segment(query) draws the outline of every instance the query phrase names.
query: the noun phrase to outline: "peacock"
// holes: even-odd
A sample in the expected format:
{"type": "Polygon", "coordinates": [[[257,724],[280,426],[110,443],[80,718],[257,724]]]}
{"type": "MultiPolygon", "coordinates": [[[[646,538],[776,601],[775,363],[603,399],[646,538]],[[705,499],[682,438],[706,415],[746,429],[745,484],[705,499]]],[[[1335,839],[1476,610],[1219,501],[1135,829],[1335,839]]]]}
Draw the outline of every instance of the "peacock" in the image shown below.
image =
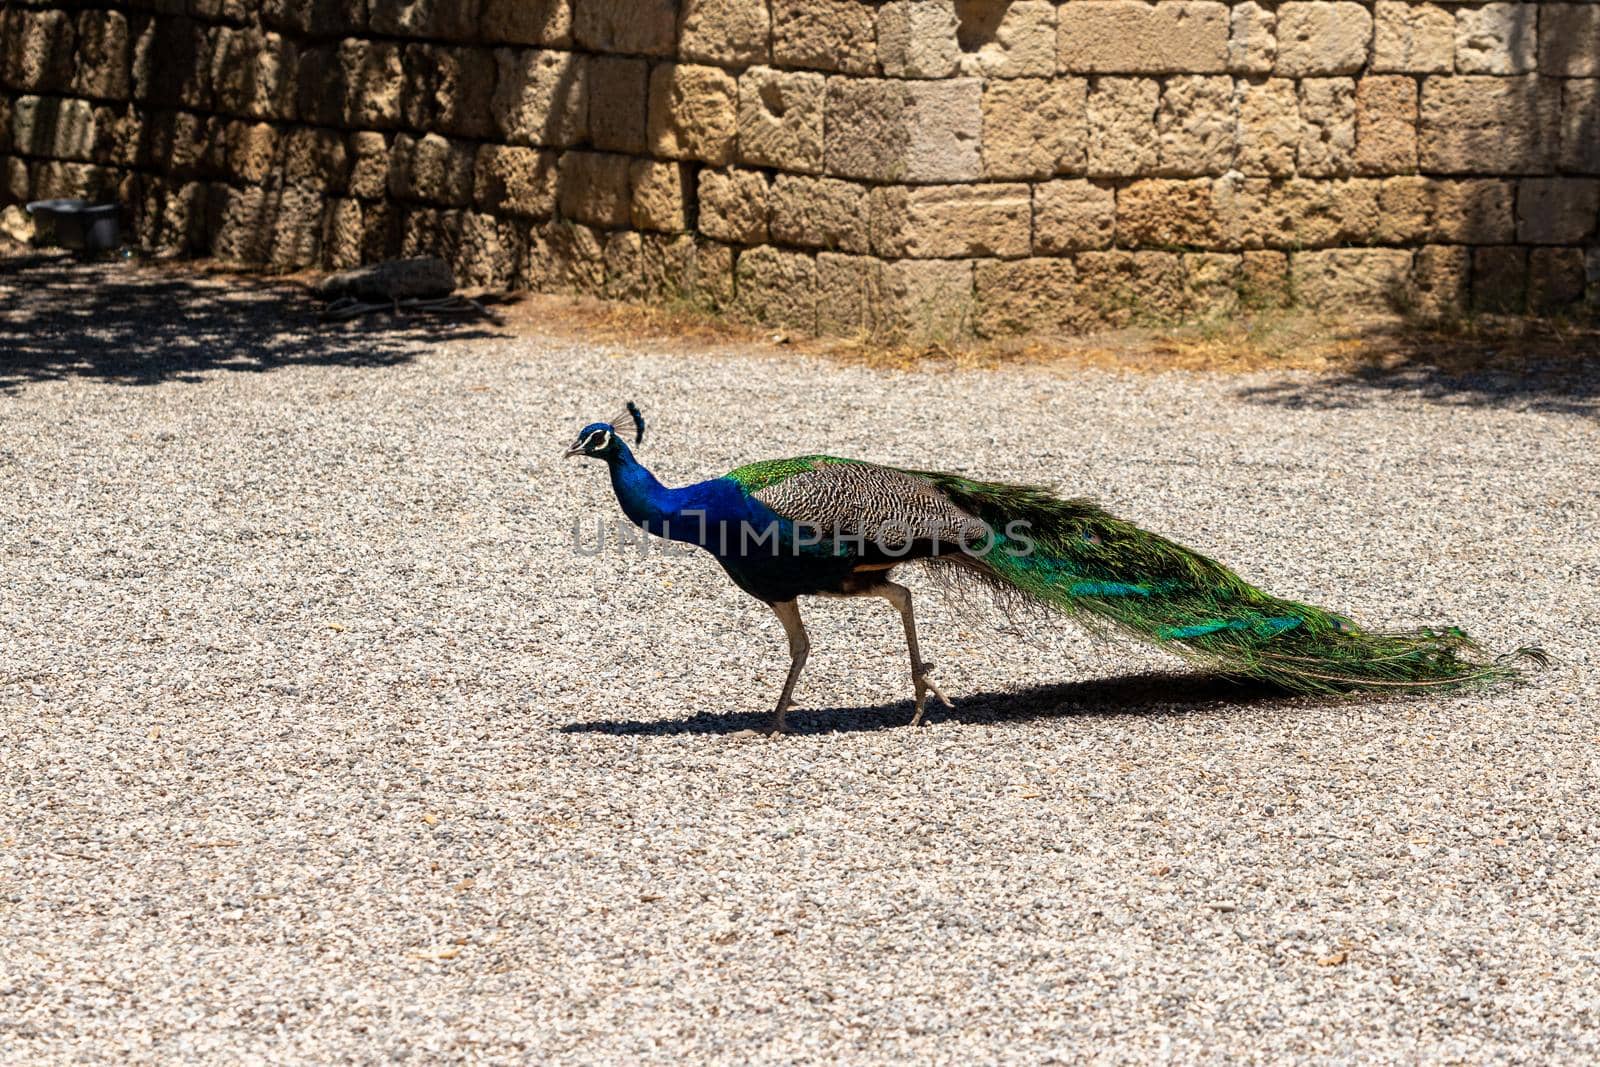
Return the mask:
{"type": "Polygon", "coordinates": [[[1113,516],[1086,499],[1064,499],[1038,486],[979,481],[951,473],[900,468],[820,454],[747,464],[716,478],[679,488],[666,488],[636,458],[617,427],[632,425],[634,447],[643,443],[646,422],[631,400],[621,416],[585,426],[564,455],[605,462],[615,495],[628,519],[651,534],[708,549],[738,587],[768,605],[785,628],[790,652],[790,668],[771,721],[771,732],[781,734],[811,645],[797,603],[799,596],[883,597],[903,620],[915,704],[911,725],[922,724],[929,696],[952,708],[920,652],[910,589],[891,580],[896,567],[916,561],[953,582],[985,588],[1006,605],[1036,607],[1066,615],[1097,629],[1131,634],[1227,674],[1300,693],[1393,692],[1448,689],[1519,677],[1518,659],[1542,665],[1548,660],[1535,646],[1491,658],[1465,632],[1452,626],[1399,632],[1369,630],[1324,609],[1268,595],[1214,560],[1113,516]]]}

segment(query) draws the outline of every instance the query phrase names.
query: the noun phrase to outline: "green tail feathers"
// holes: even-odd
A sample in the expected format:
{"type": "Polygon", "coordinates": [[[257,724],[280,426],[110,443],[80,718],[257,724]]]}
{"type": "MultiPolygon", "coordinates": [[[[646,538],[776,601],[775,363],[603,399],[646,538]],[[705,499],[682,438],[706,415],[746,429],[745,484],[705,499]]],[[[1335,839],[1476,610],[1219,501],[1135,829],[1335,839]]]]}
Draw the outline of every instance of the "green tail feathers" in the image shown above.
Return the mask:
{"type": "Polygon", "coordinates": [[[1270,596],[1213,560],[1111,516],[1087,500],[1063,500],[1037,487],[976,482],[946,474],[915,472],[933,482],[959,506],[986,521],[998,533],[992,548],[976,557],[943,557],[973,572],[996,591],[1133,634],[1228,673],[1302,692],[1390,691],[1454,687],[1518,677],[1517,659],[1544,665],[1548,657],[1535,647],[1493,658],[1458,628],[1393,632],[1368,631],[1327,610],[1270,596]]]}

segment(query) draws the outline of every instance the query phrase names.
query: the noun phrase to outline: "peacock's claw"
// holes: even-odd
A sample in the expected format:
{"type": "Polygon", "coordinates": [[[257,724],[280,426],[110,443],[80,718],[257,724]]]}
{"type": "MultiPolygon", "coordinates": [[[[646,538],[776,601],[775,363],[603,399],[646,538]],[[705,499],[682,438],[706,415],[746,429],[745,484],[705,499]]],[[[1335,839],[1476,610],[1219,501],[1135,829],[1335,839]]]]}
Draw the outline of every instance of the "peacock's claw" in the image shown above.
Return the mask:
{"type": "Polygon", "coordinates": [[[926,701],[930,692],[945,708],[953,708],[953,702],[927,677],[935,665],[929,663],[922,663],[913,671],[913,680],[915,688],[915,712],[910,724],[914,726],[923,725],[926,701]]]}

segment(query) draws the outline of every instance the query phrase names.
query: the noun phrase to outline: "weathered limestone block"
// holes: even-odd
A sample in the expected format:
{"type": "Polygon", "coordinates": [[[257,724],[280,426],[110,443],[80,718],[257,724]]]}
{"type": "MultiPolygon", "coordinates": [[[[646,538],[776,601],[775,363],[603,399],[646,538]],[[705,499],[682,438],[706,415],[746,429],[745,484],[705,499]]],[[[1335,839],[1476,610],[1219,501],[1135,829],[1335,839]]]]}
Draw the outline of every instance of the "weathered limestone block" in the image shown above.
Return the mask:
{"type": "Polygon", "coordinates": [[[957,40],[958,25],[954,0],[891,0],[878,11],[876,46],[878,59],[885,76],[909,78],[944,78],[955,74],[962,53],[957,40]]]}
{"type": "Polygon", "coordinates": [[[205,247],[206,206],[207,185],[199,182],[178,183],[156,178],[146,181],[134,203],[134,231],[139,242],[144,247],[165,251],[196,251],[205,247]]]}
{"type": "Polygon", "coordinates": [[[699,231],[709,237],[734,244],[763,245],[768,241],[768,189],[766,177],[757,170],[732,169],[724,171],[705,169],[700,172],[698,181],[699,231]]]}
{"type": "Polygon", "coordinates": [[[738,86],[738,154],[741,161],[794,172],[815,174],[822,172],[824,161],[824,101],[826,78],[819,73],[778,71],[768,67],[752,67],[740,76],[738,86]]]}
{"type": "Polygon", "coordinates": [[[451,265],[453,275],[461,245],[461,234],[464,212],[457,210],[442,210],[430,207],[410,207],[404,209],[398,220],[399,256],[407,259],[428,257],[440,259],[451,265]]]}
{"type": "Polygon", "coordinates": [[[974,328],[981,337],[991,338],[1027,334],[1057,334],[1078,332],[1092,323],[1093,315],[1080,303],[1077,270],[1072,260],[1061,258],[1030,258],[1012,261],[982,260],[975,265],[974,278],[975,307],[974,328]]]}
{"type": "Polygon", "coordinates": [[[398,134],[394,141],[391,154],[388,188],[391,196],[401,199],[422,201],[455,207],[465,206],[472,200],[475,145],[469,142],[452,141],[436,134],[428,134],[419,139],[407,134],[398,134]]]}
{"type": "Polygon", "coordinates": [[[1418,3],[1401,0],[1378,0],[1375,6],[1375,42],[1371,69],[1375,72],[1418,73],[1447,73],[1454,70],[1455,18],[1451,11],[1436,3],[1418,3]]]}
{"type": "Polygon", "coordinates": [[[525,276],[517,279],[528,288],[543,292],[572,293],[582,295],[603,295],[605,287],[605,263],[604,242],[600,234],[588,226],[565,220],[555,220],[535,225],[526,234],[525,276]]]}
{"type": "Polygon", "coordinates": [[[642,59],[625,57],[591,56],[588,60],[588,128],[591,145],[600,149],[638,155],[645,154],[647,143],[648,63],[642,59]]]}
{"type": "Polygon", "coordinates": [[[1116,240],[1123,247],[1158,246],[1210,247],[1217,242],[1218,221],[1211,194],[1211,178],[1188,180],[1152,179],[1134,181],[1117,193],[1116,216],[1116,240]]]}
{"type": "Polygon", "coordinates": [[[500,43],[554,47],[564,47],[572,44],[572,13],[571,0],[482,0],[480,26],[484,39],[500,43]]]}
{"type": "Polygon", "coordinates": [[[273,190],[268,195],[271,238],[268,247],[266,263],[270,270],[286,272],[303,269],[318,263],[321,257],[322,219],[322,200],[320,194],[304,188],[291,186],[273,190]]]}
{"type": "Polygon", "coordinates": [[[1366,65],[1373,32],[1373,16],[1363,4],[1341,0],[1337,2],[1291,0],[1278,7],[1276,74],[1293,77],[1321,76],[1356,73],[1366,65]]]}
{"type": "MultiPolygon", "coordinates": [[[[263,21],[271,28],[318,37],[337,37],[365,30],[366,16],[366,0],[262,0],[260,7],[263,21]]],[[[366,215],[362,216],[362,227],[366,230],[366,215]]]]}
{"type": "Polygon", "coordinates": [[[483,49],[411,44],[406,47],[403,58],[406,74],[400,103],[406,124],[415,129],[478,139],[490,138],[494,132],[493,99],[496,65],[493,53],[483,49]]]}
{"type": "Polygon", "coordinates": [[[1539,71],[1547,77],[1600,78],[1600,6],[1590,3],[1539,3],[1539,71]]]}
{"type": "Polygon", "coordinates": [[[1557,148],[1559,117],[1559,89],[1555,83],[1542,84],[1538,77],[1489,77],[1457,76],[1426,78],[1422,89],[1419,136],[1420,164],[1424,171],[1436,173],[1477,174],[1539,173],[1547,170],[1557,148]]]}
{"type": "Polygon", "coordinates": [[[479,0],[380,0],[369,5],[371,29],[385,36],[464,40],[476,37],[479,14],[479,0]]]}
{"type": "Polygon", "coordinates": [[[1446,180],[1410,176],[1387,179],[1381,183],[1379,198],[1381,220],[1374,232],[1382,239],[1398,243],[1422,240],[1469,244],[1509,243],[1515,239],[1513,208],[1515,183],[1492,179],[1446,180]]]}
{"type": "Polygon", "coordinates": [[[1302,175],[1314,177],[1344,176],[1354,170],[1356,137],[1355,118],[1355,84],[1349,78],[1309,78],[1299,82],[1301,137],[1297,153],[1297,170],[1302,175]]]}
{"type": "MultiPolygon", "coordinates": [[[[347,126],[383,128],[398,126],[401,120],[401,96],[404,83],[404,71],[400,46],[396,44],[361,40],[346,40],[337,47],[336,60],[339,84],[343,89],[342,121],[347,126]]],[[[302,99],[308,93],[320,96],[327,92],[326,87],[314,81],[308,83],[303,67],[300,74],[302,99]]]]}
{"type": "Polygon", "coordinates": [[[211,255],[226,262],[250,264],[260,264],[266,261],[269,251],[275,214],[266,191],[260,187],[235,188],[220,183],[210,185],[206,199],[208,216],[207,227],[211,235],[211,255]]]}
{"type": "Polygon", "coordinates": [[[1051,76],[1056,72],[1057,30],[1056,5],[1048,0],[958,0],[957,44],[960,49],[959,68],[962,74],[998,78],[1051,76]]]}
{"type": "Polygon", "coordinates": [[[681,0],[678,28],[678,54],[680,59],[729,67],[739,67],[768,62],[769,56],[770,18],[765,0],[681,0]]]}
{"type": "Polygon", "coordinates": [[[561,217],[600,227],[617,228],[629,226],[631,215],[630,158],[625,155],[584,151],[568,151],[561,156],[557,171],[557,204],[561,217]]]}
{"type": "Polygon", "coordinates": [[[118,11],[84,11],[78,16],[75,36],[76,58],[70,86],[73,93],[97,98],[123,100],[129,97],[131,90],[131,38],[129,24],[125,16],[118,11]]]}
{"type": "Polygon", "coordinates": [[[973,269],[970,260],[885,262],[873,257],[820,253],[817,258],[818,288],[818,332],[824,334],[867,336],[883,341],[948,342],[970,333],[973,308],[973,269]]]}
{"type": "Polygon", "coordinates": [[[1087,81],[1077,78],[1018,78],[993,80],[984,87],[982,98],[983,125],[982,155],[984,175],[990,178],[1036,178],[1062,174],[1082,174],[1087,166],[1088,134],[1086,103],[1087,81]]]}
{"type": "Polygon", "coordinates": [[[1079,281],[1080,301],[1091,309],[1098,321],[1114,327],[1123,327],[1134,324],[1159,324],[1178,321],[1185,314],[1185,278],[1181,256],[1175,253],[1143,251],[1102,251],[1081,253],[1073,258],[1079,281]]]}
{"type": "Polygon", "coordinates": [[[645,233],[620,232],[609,235],[605,243],[606,293],[610,299],[647,300],[674,299],[690,301],[709,310],[728,302],[732,294],[732,256],[726,246],[696,240],[688,235],[677,236],[645,233]]]}
{"type": "Polygon", "coordinates": [[[1559,162],[1559,167],[1564,171],[1595,174],[1600,172],[1600,80],[1567,80],[1563,85],[1559,162]]]}
{"type": "Polygon", "coordinates": [[[1417,250],[1414,257],[1411,289],[1413,314],[1426,321],[1437,322],[1456,318],[1466,310],[1469,301],[1471,260],[1470,250],[1464,246],[1430,245],[1417,250]]]}
{"type": "Polygon", "coordinates": [[[44,92],[64,92],[70,87],[74,68],[75,28],[69,15],[63,11],[32,11],[17,7],[9,7],[0,12],[0,41],[6,42],[0,49],[0,83],[17,90],[44,92]]]}
{"type": "Polygon", "coordinates": [[[1517,240],[1522,243],[1541,244],[1579,244],[1594,236],[1597,216],[1600,211],[1600,180],[1580,178],[1534,178],[1521,180],[1516,200],[1517,240]]]}
{"type": "Polygon", "coordinates": [[[1028,186],[1019,184],[961,185],[875,188],[870,195],[872,249],[879,255],[913,258],[950,258],[968,256],[1018,257],[1030,254],[1031,198],[1028,186]]]}
{"type": "Polygon", "coordinates": [[[1202,252],[1183,254],[1182,261],[1185,282],[1183,305],[1187,311],[1206,317],[1217,317],[1231,315],[1237,311],[1241,301],[1242,273],[1242,254],[1202,252]]]}
{"type": "Polygon", "coordinates": [[[235,180],[257,184],[265,182],[273,172],[277,159],[279,144],[278,130],[270,124],[236,121],[228,124],[224,132],[228,171],[235,180]]]}
{"type": "Polygon", "coordinates": [[[874,6],[862,0],[772,0],[772,56],[774,64],[783,67],[802,67],[845,73],[870,75],[878,71],[874,6]]]}
{"type": "Polygon", "coordinates": [[[574,6],[573,37],[579,47],[589,51],[607,54],[626,54],[670,57],[674,52],[677,23],[677,0],[630,0],[626,2],[611,0],[581,0],[574,6]]]}
{"type": "Polygon", "coordinates": [[[1233,73],[1264,75],[1273,72],[1277,56],[1276,12],[1253,2],[1236,4],[1231,10],[1228,55],[1228,70],[1233,73]]]}
{"type": "Polygon", "coordinates": [[[1081,179],[1069,179],[1041,183],[1033,188],[1033,252],[1037,255],[1053,255],[1111,247],[1116,227],[1116,198],[1112,189],[1081,179]]]}
{"type": "Polygon", "coordinates": [[[746,321],[810,333],[815,333],[817,318],[817,274],[815,260],[810,254],[781,250],[768,245],[740,252],[735,265],[734,315],[746,321]]]}
{"type": "Polygon", "coordinates": [[[1535,70],[1537,62],[1537,26],[1541,4],[1516,2],[1512,3],[1492,3],[1479,7],[1457,7],[1456,12],[1455,60],[1458,73],[1504,75],[1529,73],[1535,70]]]}
{"type": "Polygon", "coordinates": [[[312,127],[294,127],[284,136],[283,173],[288,183],[301,185],[328,193],[344,192],[349,171],[349,157],[343,137],[335,131],[312,127]]]}
{"type": "Polygon", "coordinates": [[[0,95],[0,154],[10,153],[13,149],[13,104],[10,97],[0,95]]]}
{"type": "Polygon", "coordinates": [[[147,118],[139,156],[140,165],[154,169],[158,168],[167,176],[187,177],[215,172],[219,161],[212,155],[223,145],[221,120],[182,112],[159,112],[147,118]]]}
{"type": "Polygon", "coordinates": [[[870,249],[868,190],[861,185],[837,179],[779,174],[770,189],[770,230],[772,240],[783,244],[855,253],[867,253],[870,249]]]}
{"type": "Polygon", "coordinates": [[[639,159],[630,164],[630,180],[632,195],[630,216],[632,225],[637,229],[671,232],[679,232],[688,229],[690,181],[686,164],[639,159]]]}
{"type": "Polygon", "coordinates": [[[1160,173],[1171,176],[1219,174],[1233,168],[1237,149],[1232,100],[1234,92],[1233,79],[1223,76],[1179,76],[1166,80],[1156,118],[1160,173]]]}
{"type": "Polygon", "coordinates": [[[1379,181],[1368,179],[1325,181],[1298,178],[1282,181],[1229,175],[1213,181],[1212,197],[1218,220],[1218,245],[1224,248],[1259,249],[1289,249],[1321,247],[1365,239],[1377,229],[1379,181]]]}
{"type": "Polygon", "coordinates": [[[1411,77],[1375,75],[1360,79],[1356,91],[1356,143],[1355,162],[1358,172],[1366,174],[1390,174],[1415,172],[1417,164],[1417,86],[1411,77]]]}
{"type": "Polygon", "coordinates": [[[1525,305],[1527,274],[1527,250],[1519,247],[1482,247],[1473,250],[1471,303],[1474,310],[1491,313],[1521,313],[1525,305]]]}
{"type": "Polygon", "coordinates": [[[349,136],[349,154],[352,161],[348,187],[351,195],[367,200],[375,200],[384,196],[386,191],[389,153],[388,140],[383,134],[373,131],[356,131],[349,136]]]}
{"type": "Polygon", "coordinates": [[[7,199],[15,203],[22,203],[32,199],[32,183],[28,166],[24,160],[14,157],[7,157],[0,161],[0,193],[7,199]]]}
{"type": "Polygon", "coordinates": [[[606,235],[604,242],[604,293],[607,300],[646,301],[660,295],[653,290],[652,281],[645,264],[644,235],[631,231],[618,231],[606,235]]]}
{"type": "Polygon", "coordinates": [[[459,283],[465,288],[505,289],[523,269],[522,261],[525,257],[519,228],[511,223],[488,215],[470,211],[464,213],[461,221],[460,240],[454,264],[459,283]]]}
{"type": "Polygon", "coordinates": [[[1160,86],[1153,78],[1100,78],[1094,80],[1088,93],[1086,105],[1089,129],[1088,175],[1092,177],[1122,177],[1154,173],[1159,161],[1159,145],[1155,136],[1156,115],[1159,104],[1160,86]]]}
{"type": "Polygon", "coordinates": [[[298,52],[294,45],[277,34],[220,27],[215,31],[210,77],[217,109],[231,114],[272,119],[287,119],[294,115],[298,52]]]}
{"type": "Polygon", "coordinates": [[[678,159],[697,159],[717,166],[733,160],[737,133],[737,83],[732,75],[716,67],[669,63],[657,66],[651,71],[647,123],[647,139],[653,154],[678,159]]]}
{"type": "Polygon", "coordinates": [[[1372,236],[1380,243],[1402,245],[1434,239],[1439,193],[1437,180],[1414,175],[1389,178],[1379,184],[1378,199],[1380,211],[1377,228],[1372,236]]]}
{"type": "Polygon", "coordinates": [[[561,147],[582,141],[588,134],[588,66],[583,57],[568,52],[527,49],[496,49],[497,76],[491,111],[501,136],[512,144],[561,147]]]}
{"type": "Polygon", "coordinates": [[[1582,248],[1537,248],[1530,250],[1528,257],[1527,306],[1531,313],[1546,314],[1560,310],[1582,300],[1585,294],[1586,282],[1585,256],[1582,248]]]}
{"type": "Polygon", "coordinates": [[[1243,251],[1241,258],[1240,299],[1247,306],[1261,308],[1286,307],[1291,303],[1292,297],[1288,259],[1286,253],[1270,250],[1243,251]]]}
{"type": "Polygon", "coordinates": [[[825,166],[829,175],[889,182],[945,182],[973,180],[981,175],[979,148],[982,127],[981,86],[979,79],[954,79],[943,81],[911,81],[834,77],[828,79],[825,108],[825,166]]]}
{"type": "Polygon", "coordinates": [[[1155,5],[1129,0],[1097,0],[1062,4],[1058,10],[1058,69],[1070,73],[1217,73],[1227,69],[1229,39],[1229,14],[1226,5],[1208,0],[1169,0],[1155,5]]]}
{"type": "Polygon", "coordinates": [[[1301,132],[1298,95],[1292,79],[1274,78],[1258,82],[1239,81],[1237,88],[1238,134],[1237,170],[1248,176],[1286,177],[1293,174],[1301,132]]]}
{"type": "Polygon", "coordinates": [[[10,137],[16,151],[25,155],[91,163],[95,158],[95,147],[100,138],[94,105],[87,100],[56,97],[23,96],[16,99],[12,107],[10,137]]]}
{"type": "Polygon", "coordinates": [[[1398,312],[1411,306],[1412,251],[1403,249],[1342,248],[1294,253],[1291,257],[1292,280],[1297,298],[1308,305],[1321,309],[1344,309],[1377,312],[1398,312]]]}

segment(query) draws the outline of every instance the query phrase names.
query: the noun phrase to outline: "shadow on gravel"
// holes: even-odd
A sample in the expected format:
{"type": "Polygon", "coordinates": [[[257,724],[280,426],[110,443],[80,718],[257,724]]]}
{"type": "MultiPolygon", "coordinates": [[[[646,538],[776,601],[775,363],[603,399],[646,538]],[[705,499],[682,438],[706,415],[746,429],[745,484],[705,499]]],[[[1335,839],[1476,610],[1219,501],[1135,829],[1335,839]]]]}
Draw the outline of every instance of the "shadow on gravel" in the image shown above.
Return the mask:
{"type": "MultiPolygon", "coordinates": [[[[1036,687],[1020,691],[952,695],[956,708],[929,707],[928,721],[988,724],[1070,716],[1168,715],[1226,711],[1244,706],[1302,708],[1349,701],[1344,697],[1310,697],[1252,681],[1236,680],[1214,675],[1152,672],[1036,687]]],[[[744,730],[764,730],[771,719],[768,712],[735,711],[731,712],[701,712],[676,720],[610,720],[570,723],[560,728],[562,733],[661,736],[689,733],[726,734],[744,730]]],[[[873,731],[907,726],[914,706],[908,700],[868,707],[819,709],[799,708],[789,713],[788,726],[796,735],[873,731]]]]}
{"type": "Polygon", "coordinates": [[[424,318],[398,319],[379,313],[350,324],[320,325],[311,296],[294,283],[250,276],[206,274],[191,265],[146,265],[122,260],[82,261],[68,254],[49,253],[0,259],[0,394],[14,392],[31,383],[80,376],[131,385],[200,380],[208,372],[224,370],[257,372],[295,365],[390,366],[411,360],[420,342],[490,336],[480,323],[424,318]]]}

